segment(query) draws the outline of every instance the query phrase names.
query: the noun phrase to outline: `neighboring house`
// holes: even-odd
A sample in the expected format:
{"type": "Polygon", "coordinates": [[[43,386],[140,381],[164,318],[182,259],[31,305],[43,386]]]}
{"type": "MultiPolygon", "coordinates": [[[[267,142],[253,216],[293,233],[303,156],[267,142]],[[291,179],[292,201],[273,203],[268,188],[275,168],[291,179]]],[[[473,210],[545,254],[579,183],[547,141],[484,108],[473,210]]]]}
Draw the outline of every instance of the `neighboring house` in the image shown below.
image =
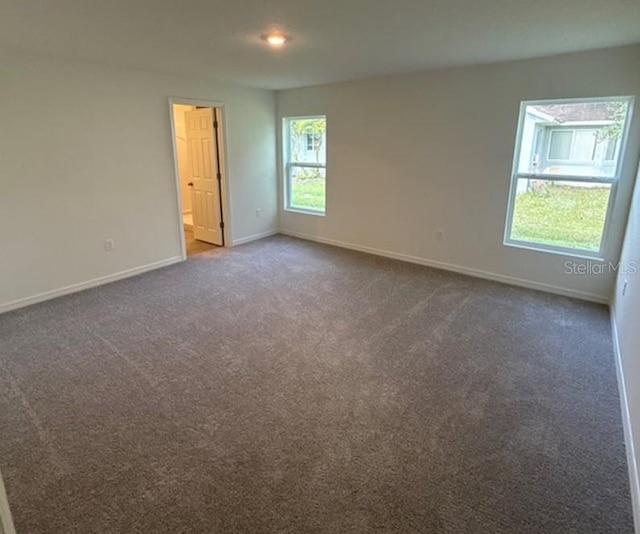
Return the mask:
{"type": "MultiPolygon", "coordinates": [[[[528,106],[523,129],[521,155],[519,163],[519,172],[524,173],[550,175],[568,175],[590,177],[612,176],[614,172],[619,150],[619,139],[608,137],[603,134],[604,129],[614,124],[615,118],[607,103],[595,103],[567,106],[558,105],[550,106],[528,106]]],[[[518,193],[524,192],[530,188],[531,184],[523,183],[518,186],[518,193]]]]}
{"type": "Polygon", "coordinates": [[[326,132],[321,133],[303,133],[292,136],[292,159],[297,162],[325,164],[324,157],[324,150],[320,149],[325,146],[326,140],[326,132]]]}

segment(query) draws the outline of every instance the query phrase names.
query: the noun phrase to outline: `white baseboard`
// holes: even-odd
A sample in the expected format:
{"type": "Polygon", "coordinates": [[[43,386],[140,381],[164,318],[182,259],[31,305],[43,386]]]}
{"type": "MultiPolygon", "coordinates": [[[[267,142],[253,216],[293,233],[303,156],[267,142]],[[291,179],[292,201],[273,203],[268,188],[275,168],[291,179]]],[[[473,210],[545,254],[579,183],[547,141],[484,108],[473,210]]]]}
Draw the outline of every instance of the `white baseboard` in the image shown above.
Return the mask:
{"type": "Polygon", "coordinates": [[[636,449],[634,444],[626,383],[617,327],[615,312],[612,306],[611,313],[611,322],[615,359],[623,425],[629,474],[633,512],[636,533],[640,534],[640,475],[635,453],[636,449]]]}
{"type": "Polygon", "coordinates": [[[0,475],[0,534],[16,534],[16,533],[9,506],[8,499],[2,478],[0,475]]]}
{"type": "Polygon", "coordinates": [[[243,238],[237,239],[232,240],[232,247],[233,247],[254,241],[261,239],[278,234],[281,231],[277,230],[271,230],[257,234],[251,235],[243,238]]]}
{"type": "Polygon", "coordinates": [[[0,303],[0,314],[13,310],[48,300],[105,284],[127,278],[153,270],[168,266],[183,261],[182,257],[177,256],[142,266],[115,273],[72,285],[4,303],[0,303]]]}
{"type": "Polygon", "coordinates": [[[394,252],[355,244],[296,232],[281,230],[280,233],[284,235],[331,245],[412,263],[458,273],[508,284],[579,299],[604,304],[609,304],[609,299],[600,295],[568,289],[556,286],[508,276],[462,266],[394,252]]]}

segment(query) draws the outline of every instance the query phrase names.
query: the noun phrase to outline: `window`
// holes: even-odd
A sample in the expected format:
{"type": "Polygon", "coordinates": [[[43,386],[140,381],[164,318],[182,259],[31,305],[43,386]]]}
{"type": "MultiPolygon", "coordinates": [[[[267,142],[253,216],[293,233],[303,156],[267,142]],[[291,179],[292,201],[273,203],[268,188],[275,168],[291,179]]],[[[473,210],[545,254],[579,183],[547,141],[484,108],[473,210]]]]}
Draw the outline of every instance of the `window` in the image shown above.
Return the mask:
{"type": "Polygon", "coordinates": [[[593,161],[595,156],[598,130],[583,130],[559,129],[557,130],[552,130],[551,134],[548,159],[553,160],[584,161],[593,161]]]}
{"type": "Polygon", "coordinates": [[[605,161],[615,161],[616,154],[617,150],[617,146],[619,145],[619,139],[609,139],[607,145],[606,153],[605,157],[605,161]]]}
{"type": "Polygon", "coordinates": [[[549,154],[548,158],[551,160],[566,160],[570,159],[573,140],[573,131],[563,131],[557,130],[551,132],[551,140],[549,154]]]}
{"type": "Polygon", "coordinates": [[[610,207],[617,188],[621,164],[619,159],[624,145],[632,104],[631,98],[612,98],[559,101],[523,102],[521,106],[505,235],[505,244],[598,257],[602,256],[604,233],[610,213],[610,207]]]}
{"type": "Polygon", "coordinates": [[[307,151],[315,150],[316,146],[319,146],[322,142],[322,135],[320,134],[314,133],[312,134],[308,134],[306,135],[307,141],[307,151]]]}
{"type": "Polygon", "coordinates": [[[311,117],[299,117],[285,118],[283,126],[284,142],[285,209],[320,215],[325,214],[326,200],[326,116],[313,116],[311,117]]]}

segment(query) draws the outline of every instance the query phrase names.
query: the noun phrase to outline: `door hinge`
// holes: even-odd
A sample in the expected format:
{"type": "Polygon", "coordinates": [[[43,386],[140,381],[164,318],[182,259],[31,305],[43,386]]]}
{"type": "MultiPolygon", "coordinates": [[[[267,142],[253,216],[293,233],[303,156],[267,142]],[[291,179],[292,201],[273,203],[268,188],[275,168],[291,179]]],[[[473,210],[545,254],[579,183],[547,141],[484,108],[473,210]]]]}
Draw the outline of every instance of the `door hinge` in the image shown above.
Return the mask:
{"type": "Polygon", "coordinates": [[[224,229],[225,225],[224,226],[224,222],[220,222],[220,228],[223,229],[224,229]]]}
{"type": "Polygon", "coordinates": [[[213,123],[213,126],[216,130],[218,127],[218,122],[216,119],[213,123]]]}
{"type": "Polygon", "coordinates": [[[220,182],[221,178],[221,173],[217,173],[217,180],[219,180],[220,182]]]}

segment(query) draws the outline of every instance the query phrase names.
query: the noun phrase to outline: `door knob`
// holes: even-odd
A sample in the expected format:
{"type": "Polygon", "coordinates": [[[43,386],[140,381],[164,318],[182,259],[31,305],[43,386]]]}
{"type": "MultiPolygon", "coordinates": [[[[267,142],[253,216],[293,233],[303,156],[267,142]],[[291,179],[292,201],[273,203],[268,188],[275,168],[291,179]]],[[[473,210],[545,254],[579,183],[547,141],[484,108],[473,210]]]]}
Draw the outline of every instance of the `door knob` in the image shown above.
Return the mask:
{"type": "Polygon", "coordinates": [[[193,182],[189,182],[187,185],[190,187],[193,187],[194,183],[193,182]]]}

